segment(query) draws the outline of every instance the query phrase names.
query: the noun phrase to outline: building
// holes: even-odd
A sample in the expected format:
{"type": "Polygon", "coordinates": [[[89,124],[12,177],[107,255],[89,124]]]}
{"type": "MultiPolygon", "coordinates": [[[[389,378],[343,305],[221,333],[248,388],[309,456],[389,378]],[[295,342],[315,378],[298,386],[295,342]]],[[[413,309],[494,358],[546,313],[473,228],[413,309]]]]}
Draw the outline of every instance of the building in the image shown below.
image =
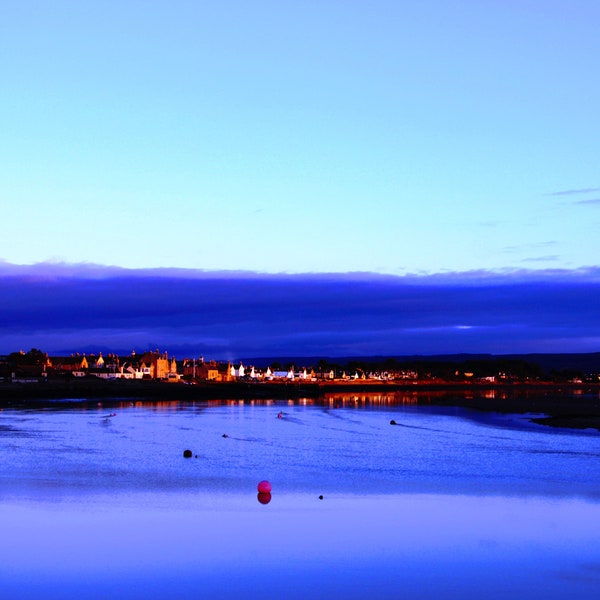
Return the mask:
{"type": "Polygon", "coordinates": [[[187,378],[216,381],[221,380],[219,369],[217,363],[214,361],[206,362],[202,359],[197,360],[195,359],[184,359],[183,364],[183,376],[187,378]]]}
{"type": "Polygon", "coordinates": [[[167,352],[161,353],[157,351],[153,352],[147,352],[142,355],[139,360],[139,366],[144,378],[157,379],[166,379],[177,378],[178,374],[177,369],[177,364],[175,358],[169,359],[167,352]]]}

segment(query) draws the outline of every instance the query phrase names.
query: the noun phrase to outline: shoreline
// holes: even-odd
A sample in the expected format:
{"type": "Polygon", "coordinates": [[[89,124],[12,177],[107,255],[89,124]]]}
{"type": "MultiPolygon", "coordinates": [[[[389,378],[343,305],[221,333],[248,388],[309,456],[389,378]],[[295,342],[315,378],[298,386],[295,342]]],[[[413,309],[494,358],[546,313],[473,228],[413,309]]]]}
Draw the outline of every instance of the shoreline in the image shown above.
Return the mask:
{"type": "Polygon", "coordinates": [[[309,399],[317,403],[341,405],[347,402],[352,405],[373,403],[369,395],[381,395],[377,402],[390,405],[401,404],[452,406],[488,412],[541,415],[530,420],[541,425],[574,429],[600,429],[600,383],[582,384],[542,382],[520,383],[386,382],[351,381],[347,382],[201,382],[193,385],[157,381],[105,380],[86,378],[32,383],[0,383],[0,408],[38,408],[71,406],[76,402],[83,405],[97,405],[100,399],[107,405],[129,400],[154,402],[158,401],[187,402],[217,400],[290,400],[309,399]]]}

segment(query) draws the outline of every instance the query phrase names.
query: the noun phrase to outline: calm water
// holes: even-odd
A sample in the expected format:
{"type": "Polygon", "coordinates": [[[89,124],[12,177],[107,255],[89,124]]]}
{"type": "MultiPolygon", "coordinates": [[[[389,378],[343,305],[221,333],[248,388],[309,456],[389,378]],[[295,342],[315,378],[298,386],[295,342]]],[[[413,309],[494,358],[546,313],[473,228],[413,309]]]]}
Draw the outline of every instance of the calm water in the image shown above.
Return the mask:
{"type": "Polygon", "coordinates": [[[0,411],[0,597],[5,598],[150,598],[326,597],[361,598],[462,598],[466,597],[597,598],[600,593],[600,434],[555,430],[532,424],[522,417],[474,414],[462,409],[438,409],[403,405],[366,406],[234,401],[214,404],[142,404],[84,410],[75,404],[70,410],[0,411]],[[263,478],[271,481],[274,489],[269,504],[258,503],[256,485],[263,478]],[[190,448],[195,457],[184,460],[182,450],[190,448]]]}

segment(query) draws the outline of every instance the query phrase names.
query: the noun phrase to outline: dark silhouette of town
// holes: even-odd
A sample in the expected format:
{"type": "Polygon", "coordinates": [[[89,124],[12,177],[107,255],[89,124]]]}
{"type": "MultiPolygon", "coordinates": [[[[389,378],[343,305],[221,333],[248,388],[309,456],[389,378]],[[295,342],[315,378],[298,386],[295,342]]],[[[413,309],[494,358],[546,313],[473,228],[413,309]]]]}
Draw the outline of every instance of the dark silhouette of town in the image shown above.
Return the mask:
{"type": "Polygon", "coordinates": [[[442,383],[498,384],[548,382],[580,384],[600,382],[600,353],[569,355],[516,355],[512,356],[474,355],[421,356],[407,357],[375,357],[340,359],[323,358],[271,359],[246,359],[235,362],[187,358],[178,360],[167,352],[157,350],[125,355],[113,353],[76,353],[65,356],[56,356],[35,348],[28,351],[13,352],[0,358],[0,381],[21,383],[78,378],[94,378],[106,380],[123,380],[160,381],[173,383],[218,382],[303,382],[442,383]]]}

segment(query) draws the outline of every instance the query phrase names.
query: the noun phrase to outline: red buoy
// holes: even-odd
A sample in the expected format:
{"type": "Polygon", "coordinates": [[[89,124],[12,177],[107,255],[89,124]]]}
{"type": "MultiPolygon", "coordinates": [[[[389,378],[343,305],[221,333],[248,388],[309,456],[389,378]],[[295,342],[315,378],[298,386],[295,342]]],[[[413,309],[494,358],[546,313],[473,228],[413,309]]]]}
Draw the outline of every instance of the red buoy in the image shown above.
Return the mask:
{"type": "Polygon", "coordinates": [[[259,482],[257,488],[259,493],[270,493],[272,489],[271,483],[266,480],[264,480],[259,482]]]}

